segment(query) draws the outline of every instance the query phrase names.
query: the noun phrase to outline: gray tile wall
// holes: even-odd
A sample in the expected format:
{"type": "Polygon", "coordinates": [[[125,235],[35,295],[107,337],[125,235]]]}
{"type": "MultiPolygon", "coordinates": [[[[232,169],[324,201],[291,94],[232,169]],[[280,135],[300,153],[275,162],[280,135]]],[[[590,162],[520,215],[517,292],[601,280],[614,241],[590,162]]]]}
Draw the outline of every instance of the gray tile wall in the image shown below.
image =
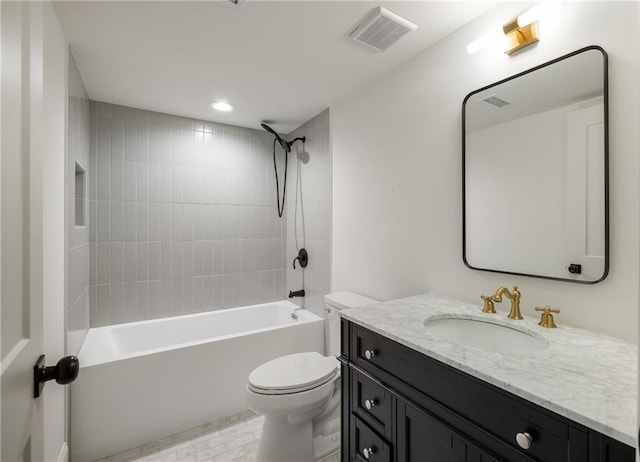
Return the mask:
{"type": "Polygon", "coordinates": [[[89,182],[90,274],[91,326],[99,326],[265,302],[284,298],[285,221],[277,217],[270,135],[263,131],[211,123],[91,101],[91,134],[89,182]]]}
{"type": "Polygon", "coordinates": [[[330,292],[331,192],[331,162],[330,121],[329,108],[288,135],[289,139],[306,136],[304,151],[302,143],[296,142],[289,165],[287,187],[287,228],[286,237],[287,241],[286,252],[287,275],[286,286],[287,291],[301,289],[304,285],[306,296],[303,300],[297,298],[292,301],[303,305],[320,316],[324,316],[324,295],[330,292]],[[294,270],[291,263],[297,254],[297,247],[307,248],[310,262],[304,271],[298,269],[294,270]],[[297,218],[298,247],[296,245],[294,224],[297,218]],[[296,203],[296,185],[299,189],[296,203]]]}
{"type": "MultiPolygon", "coordinates": [[[[88,173],[89,167],[90,117],[90,108],[89,99],[75,62],[73,56],[69,53],[69,91],[68,124],[65,183],[67,200],[65,209],[66,225],[65,239],[66,243],[66,291],[65,295],[67,342],[67,353],[73,355],[77,354],[88,332],[90,307],[89,303],[89,262],[90,254],[88,226],[76,226],[75,207],[76,196],[75,181],[76,163],[88,173]]],[[[84,206],[85,218],[88,213],[88,200],[84,206]]],[[[89,176],[85,173],[85,182],[89,176]]]]}

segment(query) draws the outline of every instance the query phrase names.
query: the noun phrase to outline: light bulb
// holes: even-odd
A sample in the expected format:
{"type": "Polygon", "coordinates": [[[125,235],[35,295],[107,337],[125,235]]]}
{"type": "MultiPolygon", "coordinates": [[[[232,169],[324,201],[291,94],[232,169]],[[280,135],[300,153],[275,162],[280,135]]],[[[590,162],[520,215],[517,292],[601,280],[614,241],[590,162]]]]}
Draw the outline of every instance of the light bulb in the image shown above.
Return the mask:
{"type": "Polygon", "coordinates": [[[517,17],[517,21],[518,27],[523,27],[541,19],[545,13],[547,9],[549,2],[544,2],[537,5],[526,11],[517,17]]]}
{"type": "Polygon", "coordinates": [[[226,112],[233,111],[235,108],[235,106],[227,102],[223,101],[217,101],[210,104],[212,108],[219,111],[226,112]]]}
{"type": "Polygon", "coordinates": [[[473,41],[469,43],[466,48],[468,54],[473,54],[483,49],[491,47],[501,41],[503,37],[502,29],[496,29],[473,41]]]}

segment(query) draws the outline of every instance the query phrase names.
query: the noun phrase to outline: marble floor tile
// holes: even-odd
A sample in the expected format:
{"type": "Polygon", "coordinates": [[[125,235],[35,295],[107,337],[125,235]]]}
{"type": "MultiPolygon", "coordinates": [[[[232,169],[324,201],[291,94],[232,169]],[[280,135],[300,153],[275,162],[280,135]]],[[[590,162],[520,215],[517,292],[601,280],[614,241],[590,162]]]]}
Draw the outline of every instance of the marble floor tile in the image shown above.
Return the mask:
{"type": "MultiPolygon", "coordinates": [[[[210,423],[178,433],[124,452],[110,456],[97,462],[240,462],[254,462],[264,420],[264,416],[259,416],[250,411],[245,412],[216,422],[210,423]]],[[[340,455],[336,453],[321,462],[340,462],[340,455]]]]}

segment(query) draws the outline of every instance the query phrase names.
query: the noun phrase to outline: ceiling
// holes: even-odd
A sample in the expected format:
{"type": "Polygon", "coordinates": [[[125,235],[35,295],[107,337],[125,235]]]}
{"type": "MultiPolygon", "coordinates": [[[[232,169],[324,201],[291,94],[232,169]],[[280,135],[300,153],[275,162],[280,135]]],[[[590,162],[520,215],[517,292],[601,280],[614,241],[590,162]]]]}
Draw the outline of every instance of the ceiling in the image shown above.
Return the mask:
{"type": "Polygon", "coordinates": [[[54,6],[91,99],[171,114],[254,128],[265,120],[281,133],[288,133],[326,108],[340,101],[358,88],[368,84],[494,6],[496,1],[430,1],[412,2],[386,1],[379,3],[364,1],[283,1],[248,0],[242,9],[231,8],[214,1],[138,2],[56,1],[54,6]],[[376,6],[383,6],[418,24],[418,29],[407,34],[383,53],[349,40],[348,34],[365,14],[376,6]],[[214,112],[209,106],[210,101],[226,99],[238,108],[230,113],[214,112]]]}

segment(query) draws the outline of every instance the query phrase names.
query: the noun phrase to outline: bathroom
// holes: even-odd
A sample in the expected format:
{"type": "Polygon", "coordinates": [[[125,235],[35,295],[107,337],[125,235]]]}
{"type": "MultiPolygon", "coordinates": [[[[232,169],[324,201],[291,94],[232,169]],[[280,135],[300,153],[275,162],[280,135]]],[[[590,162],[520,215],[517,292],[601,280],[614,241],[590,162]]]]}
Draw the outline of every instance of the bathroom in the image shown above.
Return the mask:
{"type": "MultiPolygon", "coordinates": [[[[14,264],[27,252],[9,240],[25,233],[15,222],[9,174],[14,167],[3,155],[21,127],[7,118],[12,107],[38,125],[48,150],[31,174],[42,175],[41,193],[41,218],[30,223],[41,258],[31,262],[33,284],[40,284],[42,326],[29,325],[44,338],[24,360],[31,368],[38,354],[45,352],[47,366],[68,355],[78,355],[90,330],[112,325],[289,300],[324,319],[325,295],[348,290],[383,302],[430,292],[482,307],[480,295],[517,285],[522,294],[524,318],[540,318],[533,305],[560,307],[555,322],[638,344],[640,171],[638,158],[640,19],[637,2],[559,2],[540,22],[540,42],[512,55],[489,49],[468,55],[466,45],[528,9],[535,3],[391,2],[381,4],[420,25],[381,54],[347,38],[354,25],[377,4],[358,2],[248,2],[237,9],[209,2],[188,4],[133,4],[131,17],[106,4],[47,2],[15,12],[16,4],[2,7],[2,31],[16,34],[11,19],[23,15],[22,40],[42,41],[31,53],[35,63],[21,70],[34,73],[31,98],[41,97],[43,110],[23,107],[3,89],[2,248],[2,460],[13,460],[14,440],[23,460],[73,460],[73,388],[47,383],[29,418],[41,423],[28,431],[16,423],[7,390],[11,389],[5,361],[15,361],[13,345],[24,345],[14,334],[35,316],[16,321],[4,312],[14,300],[10,288],[18,283],[14,264]],[[608,54],[609,206],[609,265],[607,278],[595,284],[584,284],[469,269],[462,260],[462,102],[468,93],[590,45],[600,45],[608,54]],[[183,111],[180,99],[193,99],[198,92],[171,78],[194,78],[181,60],[168,64],[165,57],[189,47],[189,39],[166,35],[160,45],[167,55],[126,55],[127,42],[108,44],[102,37],[112,33],[140,39],[132,30],[136,15],[148,15],[161,30],[175,17],[197,21],[203,10],[234,23],[260,9],[271,20],[254,29],[255,38],[238,40],[239,52],[247,52],[264,33],[293,43],[291,57],[265,53],[252,64],[260,67],[277,60],[284,80],[272,88],[261,84],[242,94],[242,79],[229,96],[224,89],[206,88],[201,115],[183,111]],[[355,69],[321,55],[303,56],[323,27],[298,21],[282,24],[276,17],[289,7],[293,18],[313,16],[340,24],[326,54],[357,57],[355,69]],[[279,219],[273,163],[274,136],[259,126],[265,122],[288,140],[305,136],[290,147],[284,215],[279,219]],[[238,107],[231,113],[213,113],[208,103],[225,97],[238,107]],[[142,102],[155,84],[168,86],[154,107],[142,102]],[[301,246],[309,252],[308,268],[292,265],[301,246]],[[289,292],[305,288],[305,297],[287,298],[289,292]],[[313,74],[326,75],[312,90],[313,74]],[[169,66],[166,76],[151,74],[169,66]]],[[[228,72],[256,80],[262,71],[243,62],[228,72]]],[[[285,171],[283,149],[275,145],[280,176],[285,171]]],[[[510,210],[497,210],[494,220],[509,224],[510,210]]],[[[262,339],[241,348],[263,350],[262,339]]],[[[509,311],[508,301],[495,305],[500,314],[509,311]]],[[[313,348],[326,352],[325,337],[313,348]]],[[[311,341],[306,334],[291,343],[311,341]]],[[[176,375],[168,363],[166,376],[176,375]]],[[[12,67],[3,62],[3,75],[12,67]]]]}

